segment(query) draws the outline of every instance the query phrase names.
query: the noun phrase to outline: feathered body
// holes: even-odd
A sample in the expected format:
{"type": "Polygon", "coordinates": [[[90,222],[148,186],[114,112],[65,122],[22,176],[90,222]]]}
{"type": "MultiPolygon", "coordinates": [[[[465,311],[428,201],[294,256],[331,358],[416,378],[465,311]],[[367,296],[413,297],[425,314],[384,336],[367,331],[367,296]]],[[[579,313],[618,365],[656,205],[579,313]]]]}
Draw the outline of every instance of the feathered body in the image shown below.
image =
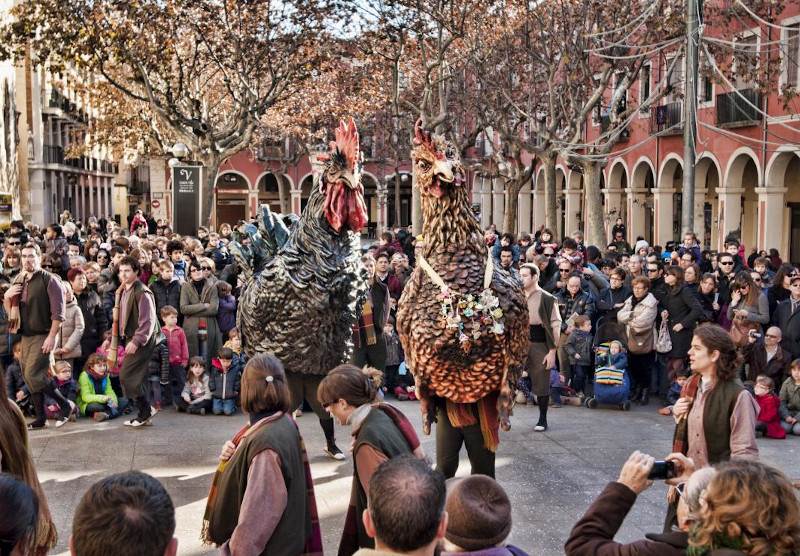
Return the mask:
{"type": "MultiPolygon", "coordinates": [[[[441,289],[419,264],[405,287],[399,303],[397,327],[408,362],[417,383],[427,430],[433,413],[429,398],[434,395],[458,403],[474,403],[495,392],[499,392],[500,418],[504,428],[508,427],[507,417],[511,401],[507,384],[521,368],[527,355],[528,314],[526,300],[519,284],[505,270],[493,265],[490,288],[499,301],[503,314],[503,334],[496,334],[484,329],[478,337],[469,336],[466,342],[459,329],[447,326],[442,313],[441,289]]],[[[423,219],[422,244],[418,251],[452,291],[478,298],[483,290],[487,264],[492,264],[478,221],[472,212],[464,182],[463,170],[457,150],[443,138],[426,134],[418,129],[412,154],[416,187],[420,187],[423,219]]]]}
{"type": "Polygon", "coordinates": [[[273,214],[264,206],[259,224],[248,228],[249,246],[236,245],[232,250],[245,282],[238,305],[237,324],[241,334],[243,348],[248,355],[270,352],[281,360],[287,372],[320,375],[348,360],[352,351],[352,327],[356,319],[356,306],[367,290],[366,274],[360,260],[360,230],[366,220],[357,133],[352,119],[348,125],[341,124],[325,170],[316,177],[308,203],[301,217],[286,226],[285,217],[273,214]]]}

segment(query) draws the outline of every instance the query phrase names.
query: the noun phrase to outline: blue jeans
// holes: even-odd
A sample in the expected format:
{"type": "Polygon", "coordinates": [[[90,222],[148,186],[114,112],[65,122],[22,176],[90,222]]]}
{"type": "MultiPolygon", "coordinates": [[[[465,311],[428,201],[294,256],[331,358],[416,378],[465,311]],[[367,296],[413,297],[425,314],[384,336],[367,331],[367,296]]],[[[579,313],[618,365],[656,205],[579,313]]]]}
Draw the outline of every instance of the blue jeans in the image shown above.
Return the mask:
{"type": "Polygon", "coordinates": [[[556,404],[560,405],[562,403],[561,396],[561,386],[550,386],[550,393],[551,401],[556,404]]]}
{"type": "Polygon", "coordinates": [[[212,401],[212,410],[215,415],[220,415],[224,413],[226,415],[230,415],[234,414],[236,410],[235,399],[224,399],[214,398],[212,401]]]}

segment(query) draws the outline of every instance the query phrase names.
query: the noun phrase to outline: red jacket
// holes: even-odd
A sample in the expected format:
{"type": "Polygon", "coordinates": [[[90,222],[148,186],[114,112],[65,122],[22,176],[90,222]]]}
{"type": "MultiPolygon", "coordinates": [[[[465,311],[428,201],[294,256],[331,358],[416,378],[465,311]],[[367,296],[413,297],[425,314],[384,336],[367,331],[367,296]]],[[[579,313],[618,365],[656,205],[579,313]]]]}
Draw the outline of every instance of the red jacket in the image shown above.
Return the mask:
{"type": "Polygon", "coordinates": [[[170,365],[180,365],[186,367],[189,359],[188,345],[185,334],[182,328],[177,327],[171,331],[165,327],[161,330],[167,338],[169,353],[169,361],[170,365]]]}
{"type": "Polygon", "coordinates": [[[780,423],[780,415],[779,413],[780,401],[779,397],[771,393],[761,396],[754,396],[760,408],[758,416],[758,423],[766,423],[766,431],[765,436],[769,438],[774,438],[781,439],[785,438],[786,434],[780,423]]]}

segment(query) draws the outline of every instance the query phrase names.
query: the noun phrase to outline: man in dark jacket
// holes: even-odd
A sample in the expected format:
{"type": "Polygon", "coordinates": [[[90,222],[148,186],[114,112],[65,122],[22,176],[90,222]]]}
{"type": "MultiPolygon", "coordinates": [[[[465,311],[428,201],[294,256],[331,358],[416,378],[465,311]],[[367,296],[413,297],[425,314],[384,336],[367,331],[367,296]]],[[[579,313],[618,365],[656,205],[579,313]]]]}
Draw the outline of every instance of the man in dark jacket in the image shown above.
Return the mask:
{"type": "MultiPolygon", "coordinates": [[[[533,261],[528,262],[535,262],[539,270],[539,284],[540,288],[549,293],[554,293],[557,289],[557,283],[559,279],[559,266],[553,258],[545,255],[535,255],[533,261]]],[[[531,247],[529,251],[534,251],[531,247]]]]}
{"type": "Polygon", "coordinates": [[[792,358],[791,354],[780,345],[782,340],[782,333],[780,328],[772,325],[760,340],[751,333],[747,345],[743,348],[744,361],[747,369],[746,380],[754,382],[759,375],[766,375],[773,380],[775,389],[779,390],[785,378],[789,376],[789,371],[792,358]]]}
{"type": "MultiPolygon", "coordinates": [[[[174,277],[174,266],[172,262],[168,260],[162,260],[159,264],[159,279],[151,284],[151,289],[155,298],[156,309],[159,314],[162,308],[166,306],[171,306],[177,309],[180,307],[180,295],[181,285],[177,278],[174,277]]],[[[182,321],[182,315],[179,314],[179,325],[182,321]]]]}
{"type": "Polygon", "coordinates": [[[782,337],[781,346],[791,354],[792,359],[800,357],[800,276],[792,276],[790,286],[791,291],[790,298],[779,303],[773,315],[773,323],[782,331],[782,337]]]}

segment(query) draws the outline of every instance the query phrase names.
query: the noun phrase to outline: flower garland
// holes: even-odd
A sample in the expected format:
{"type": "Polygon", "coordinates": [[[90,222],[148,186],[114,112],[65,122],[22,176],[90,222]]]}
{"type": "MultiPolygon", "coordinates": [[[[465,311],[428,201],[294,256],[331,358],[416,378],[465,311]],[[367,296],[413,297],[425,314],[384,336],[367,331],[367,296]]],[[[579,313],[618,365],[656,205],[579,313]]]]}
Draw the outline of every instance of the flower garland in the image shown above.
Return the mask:
{"type": "Polygon", "coordinates": [[[490,288],[493,272],[493,263],[491,254],[487,252],[487,259],[484,277],[483,291],[479,295],[465,294],[451,289],[422,256],[418,255],[417,259],[420,266],[440,289],[437,299],[441,304],[441,313],[440,324],[447,329],[457,329],[459,341],[463,351],[469,352],[473,341],[477,341],[485,334],[503,335],[505,331],[504,322],[504,315],[499,299],[490,288]]]}

